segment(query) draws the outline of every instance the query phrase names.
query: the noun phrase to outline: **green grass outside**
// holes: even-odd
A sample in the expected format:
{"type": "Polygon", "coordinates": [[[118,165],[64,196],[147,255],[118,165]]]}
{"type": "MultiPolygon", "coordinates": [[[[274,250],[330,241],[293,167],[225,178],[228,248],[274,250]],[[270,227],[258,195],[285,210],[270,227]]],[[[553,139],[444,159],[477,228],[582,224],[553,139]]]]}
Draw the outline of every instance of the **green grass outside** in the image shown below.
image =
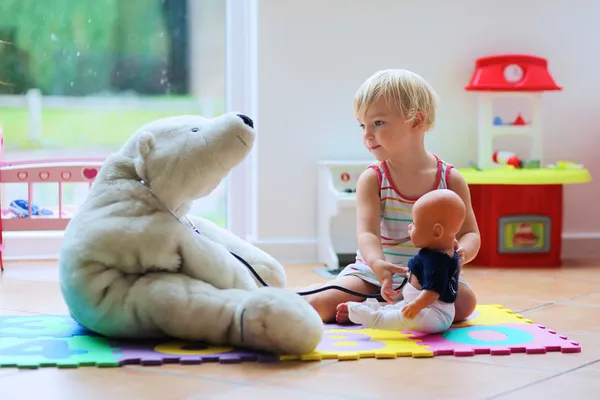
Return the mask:
{"type": "Polygon", "coordinates": [[[0,125],[3,130],[5,147],[7,151],[15,150],[61,148],[76,149],[118,148],[142,125],[155,119],[176,115],[178,111],[111,110],[107,111],[97,110],[42,109],[42,133],[39,141],[32,141],[29,136],[29,116],[26,108],[0,108],[0,125]]]}
{"type": "Polygon", "coordinates": [[[226,214],[222,213],[205,213],[207,214],[198,215],[200,216],[207,219],[211,221],[217,225],[222,228],[227,228],[226,214]]]}

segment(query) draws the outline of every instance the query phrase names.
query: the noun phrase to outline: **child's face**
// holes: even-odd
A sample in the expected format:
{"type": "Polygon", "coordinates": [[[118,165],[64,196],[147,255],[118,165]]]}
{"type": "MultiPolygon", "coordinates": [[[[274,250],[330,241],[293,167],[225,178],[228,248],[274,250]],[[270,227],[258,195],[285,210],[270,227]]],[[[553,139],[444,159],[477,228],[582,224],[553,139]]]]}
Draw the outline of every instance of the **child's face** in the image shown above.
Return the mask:
{"type": "Polygon", "coordinates": [[[403,116],[398,113],[388,108],[383,99],[379,99],[370,106],[363,118],[357,118],[363,132],[363,144],[374,156],[377,160],[381,161],[391,158],[401,150],[409,138],[412,131],[412,123],[405,120],[403,116]]]}

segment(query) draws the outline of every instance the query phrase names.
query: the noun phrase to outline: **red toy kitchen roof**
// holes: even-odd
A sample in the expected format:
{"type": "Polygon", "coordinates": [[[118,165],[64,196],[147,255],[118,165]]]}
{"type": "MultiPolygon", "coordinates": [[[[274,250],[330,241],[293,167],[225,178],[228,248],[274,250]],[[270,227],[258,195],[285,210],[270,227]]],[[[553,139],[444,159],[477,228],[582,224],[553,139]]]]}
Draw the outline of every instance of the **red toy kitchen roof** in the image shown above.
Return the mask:
{"type": "Polygon", "coordinates": [[[476,62],[475,69],[470,82],[464,89],[470,91],[540,91],[563,90],[555,82],[547,67],[547,60],[543,58],[535,56],[519,54],[508,54],[504,55],[495,55],[479,58],[476,62]],[[506,76],[511,74],[515,75],[510,78],[506,76]]]}

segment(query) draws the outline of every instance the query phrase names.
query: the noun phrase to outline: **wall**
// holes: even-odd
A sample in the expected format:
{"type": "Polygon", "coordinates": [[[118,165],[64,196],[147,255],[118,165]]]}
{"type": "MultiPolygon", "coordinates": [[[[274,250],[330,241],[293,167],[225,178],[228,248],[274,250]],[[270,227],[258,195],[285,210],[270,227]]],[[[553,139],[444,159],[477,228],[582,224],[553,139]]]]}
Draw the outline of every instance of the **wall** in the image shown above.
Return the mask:
{"type": "Polygon", "coordinates": [[[392,67],[412,69],[422,75],[436,88],[442,100],[436,129],[427,136],[428,148],[460,167],[476,157],[476,95],[464,91],[477,57],[497,53],[528,53],[548,58],[550,71],[564,91],[543,96],[544,162],[550,163],[562,158],[583,163],[597,179],[590,184],[567,186],[565,192],[565,255],[570,256],[581,251],[600,253],[600,213],[593,212],[599,190],[600,165],[597,148],[590,143],[600,128],[600,114],[596,109],[600,99],[600,81],[596,67],[600,62],[600,44],[595,24],[600,13],[600,3],[591,0],[517,1],[458,0],[451,2],[418,2],[403,0],[379,0],[356,2],[341,0],[274,1],[259,0],[258,65],[258,105],[259,137],[257,153],[258,200],[254,211],[258,213],[253,240],[282,260],[314,261],[316,237],[316,162],[320,159],[365,159],[370,157],[361,145],[360,133],[352,113],[352,96],[359,84],[375,70],[392,67]]]}

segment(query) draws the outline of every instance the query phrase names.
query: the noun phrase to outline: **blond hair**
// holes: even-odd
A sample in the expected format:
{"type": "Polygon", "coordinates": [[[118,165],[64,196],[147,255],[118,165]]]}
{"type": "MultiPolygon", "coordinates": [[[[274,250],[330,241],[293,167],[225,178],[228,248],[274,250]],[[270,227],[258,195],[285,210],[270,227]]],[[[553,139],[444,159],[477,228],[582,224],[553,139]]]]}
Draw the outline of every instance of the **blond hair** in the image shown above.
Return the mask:
{"type": "Polygon", "coordinates": [[[409,121],[413,120],[417,112],[423,112],[424,122],[428,129],[433,128],[438,100],[438,96],[428,82],[416,73],[402,69],[388,69],[376,72],[361,85],[356,93],[354,100],[354,109],[355,115],[363,117],[371,105],[380,98],[384,99],[390,110],[398,112],[409,121]]]}

